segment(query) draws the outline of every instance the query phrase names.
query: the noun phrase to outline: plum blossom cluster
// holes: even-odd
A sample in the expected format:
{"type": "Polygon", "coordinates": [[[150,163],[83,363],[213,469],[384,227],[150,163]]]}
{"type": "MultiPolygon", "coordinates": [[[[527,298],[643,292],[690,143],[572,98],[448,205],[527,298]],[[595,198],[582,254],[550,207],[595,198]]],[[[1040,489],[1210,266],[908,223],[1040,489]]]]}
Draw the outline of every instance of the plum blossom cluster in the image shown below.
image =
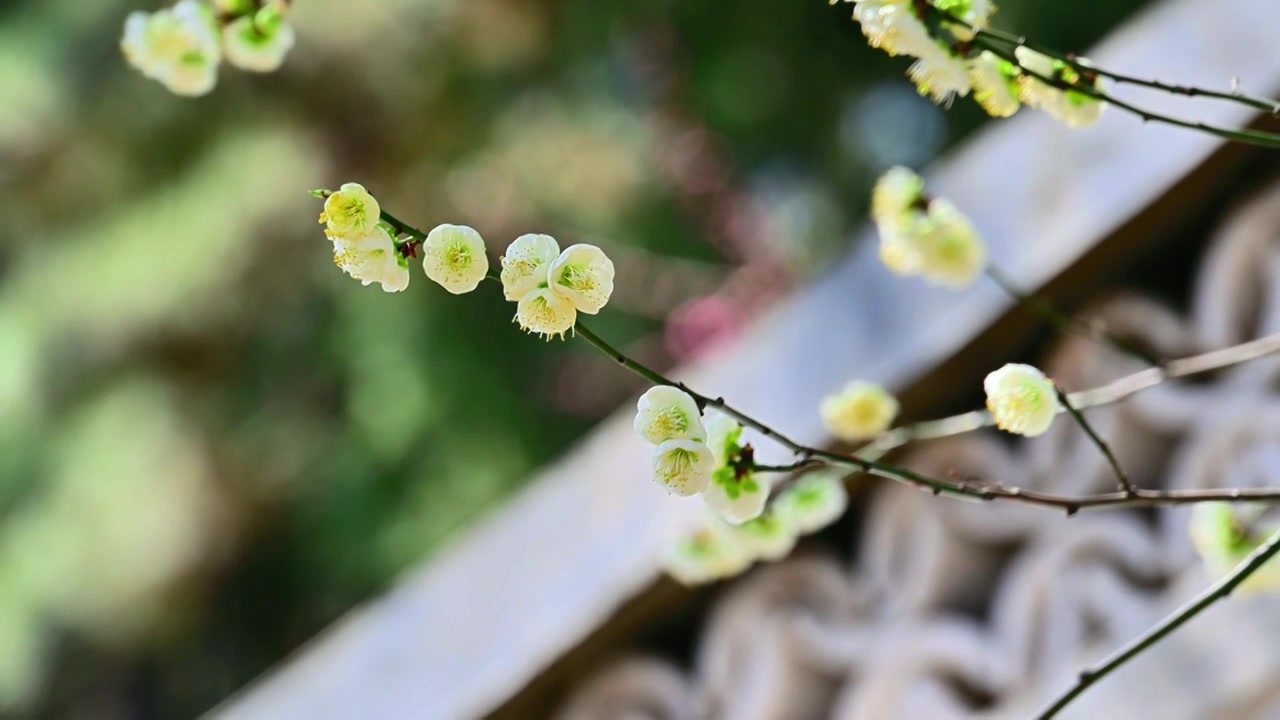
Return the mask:
{"type": "Polygon", "coordinates": [[[925,194],[924,180],[906,167],[893,167],[876,182],[872,198],[872,215],[880,236],[879,254],[882,261],[892,272],[901,276],[921,276],[932,284],[953,288],[967,287],[985,269],[988,255],[985,243],[968,218],[948,200],[932,198],[925,194]]]}
{"type": "Polygon", "coordinates": [[[528,234],[515,238],[502,258],[501,280],[506,299],[517,304],[516,321],[524,330],[547,337],[562,336],[575,326],[578,313],[594,315],[606,305],[613,291],[615,272],[613,263],[600,248],[589,244],[574,244],[562,251],[554,238],[541,234],[528,234]]]}
{"type": "MultiPolygon", "coordinates": [[[[420,253],[425,276],[454,295],[473,291],[491,272],[485,241],[471,226],[441,224],[419,238],[388,222],[377,199],[359,183],[346,183],[336,191],[314,191],[326,201],[319,219],[333,245],[335,265],[366,286],[377,282],[385,292],[400,292],[410,284],[409,261],[420,253]]],[[[612,262],[598,246],[577,243],[561,251],[555,239],[548,235],[526,234],[513,241],[502,258],[500,278],[507,299],[517,304],[515,320],[524,330],[549,337],[562,336],[575,326],[577,313],[595,314],[606,305],[613,291],[615,270],[612,262]]]]}
{"type": "Polygon", "coordinates": [[[127,17],[120,47],[128,62],[145,76],[162,84],[173,93],[186,96],[199,96],[209,93],[216,84],[219,67],[223,59],[233,66],[245,71],[263,73],[278,69],[295,43],[295,32],[286,21],[287,0],[216,0],[211,4],[196,0],[180,0],[174,6],[151,13],[133,12],[127,17]]]}
{"type": "Polygon", "coordinates": [[[827,471],[802,477],[780,493],[761,514],[750,520],[736,525],[729,522],[721,514],[708,510],[696,530],[666,548],[662,561],[665,572],[680,583],[690,587],[738,575],[757,561],[775,561],[788,556],[801,535],[813,533],[829,525],[841,516],[847,507],[848,499],[840,474],[827,471]]]}
{"type": "Polygon", "coordinates": [[[686,392],[673,386],[655,386],[638,398],[634,428],[641,438],[655,446],[653,457],[653,480],[671,493],[685,497],[701,495],[707,506],[732,525],[740,525],[756,519],[764,512],[770,494],[769,485],[756,477],[753,467],[753,449],[742,440],[744,430],[741,424],[724,413],[710,411],[704,416],[700,411],[696,400],[686,392]]]}
{"type": "Polygon", "coordinates": [[[955,97],[971,94],[990,116],[1011,117],[1024,104],[1045,112],[1074,128],[1095,123],[1106,103],[1099,98],[1103,90],[1099,76],[1084,69],[1088,63],[1078,59],[1074,65],[1019,46],[1011,56],[983,48],[982,32],[997,9],[991,0],[844,0],[854,3],[853,17],[859,23],[870,45],[895,56],[903,55],[915,58],[907,73],[921,93],[940,103],[949,103],[955,97]]]}

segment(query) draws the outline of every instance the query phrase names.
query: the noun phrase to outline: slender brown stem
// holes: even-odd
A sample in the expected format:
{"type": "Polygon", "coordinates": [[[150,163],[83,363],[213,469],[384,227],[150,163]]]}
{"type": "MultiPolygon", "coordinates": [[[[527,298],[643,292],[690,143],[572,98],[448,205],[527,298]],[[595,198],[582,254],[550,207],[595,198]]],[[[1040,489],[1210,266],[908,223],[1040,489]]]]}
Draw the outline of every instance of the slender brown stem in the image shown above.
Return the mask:
{"type": "Polygon", "coordinates": [[[1125,472],[1120,465],[1108,443],[1100,437],[1077,408],[1073,406],[1067,393],[1055,382],[1054,387],[1060,402],[1089,438],[1100,450],[1106,459],[1115,475],[1120,489],[1124,494],[1131,496],[1135,494],[1136,490],[1125,472]]]}
{"type": "Polygon", "coordinates": [[[1083,670],[1072,687],[1053,701],[1036,716],[1042,720],[1054,717],[1088,688],[1164,638],[1215,603],[1224,598],[1280,551],[1280,530],[1252,553],[1228,575],[1224,577],[1138,638],[1119,649],[1094,668],[1083,670]]]}
{"type": "Polygon", "coordinates": [[[802,470],[815,465],[825,464],[821,460],[815,459],[806,459],[787,464],[776,465],[756,464],[752,464],[749,469],[754,472],[788,473],[802,470]]]}

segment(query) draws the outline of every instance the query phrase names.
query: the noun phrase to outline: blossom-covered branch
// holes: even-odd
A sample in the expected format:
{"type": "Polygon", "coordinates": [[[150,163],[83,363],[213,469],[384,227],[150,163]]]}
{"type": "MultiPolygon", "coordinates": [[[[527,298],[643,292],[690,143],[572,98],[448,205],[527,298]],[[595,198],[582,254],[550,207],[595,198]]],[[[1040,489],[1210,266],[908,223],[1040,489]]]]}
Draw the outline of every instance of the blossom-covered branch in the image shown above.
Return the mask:
{"type": "Polygon", "coordinates": [[[988,28],[996,6],[989,0],[845,0],[854,3],[854,19],[858,21],[870,44],[891,54],[917,58],[907,71],[921,93],[947,105],[956,97],[970,94],[992,117],[1013,116],[1022,104],[1046,112],[1071,127],[1083,127],[1095,123],[1108,103],[1147,122],[1155,122],[1202,132],[1235,142],[1280,149],[1280,135],[1261,131],[1232,129],[1155,112],[1109,94],[1102,81],[1107,79],[1189,97],[1202,97],[1238,103],[1276,115],[1280,108],[1280,102],[1238,94],[1159,82],[1099,68],[1086,59],[1072,54],[1058,53],[1028,42],[1024,38],[988,28]]]}

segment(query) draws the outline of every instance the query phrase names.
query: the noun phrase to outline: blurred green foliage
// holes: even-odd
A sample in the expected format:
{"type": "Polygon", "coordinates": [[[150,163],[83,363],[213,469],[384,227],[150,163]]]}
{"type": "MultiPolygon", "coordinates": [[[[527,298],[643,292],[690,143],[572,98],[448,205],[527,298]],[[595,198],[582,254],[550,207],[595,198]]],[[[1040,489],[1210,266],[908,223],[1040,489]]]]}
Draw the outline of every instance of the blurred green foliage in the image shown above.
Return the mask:
{"type": "MultiPolygon", "coordinates": [[[[912,93],[898,61],[866,48],[845,4],[743,0],[596,2],[589,0],[298,0],[292,16],[300,42],[281,73],[260,77],[225,71],[214,94],[198,100],[179,99],[127,69],[116,46],[126,12],[157,7],[151,0],[8,0],[0,9],[0,413],[0,706],[21,699],[31,717],[187,717],[220,701],[359,601],[384,589],[638,388],[572,343],[539,343],[510,325],[511,308],[491,289],[455,299],[418,274],[403,297],[361,287],[332,268],[309,189],[360,180],[390,209],[421,228],[448,221],[476,226],[495,254],[518,233],[537,231],[600,244],[619,261],[619,294],[598,328],[661,366],[696,351],[705,335],[732,332],[734,323],[674,322],[689,301],[731,292],[763,305],[843,252],[842,239],[860,224],[870,180],[889,163],[922,164],[982,121],[978,109],[963,99],[946,115],[912,93]],[[757,277],[783,278],[765,292],[757,277]]],[[[1048,3],[1005,1],[997,22],[1064,48],[1082,48],[1140,3],[1048,3]]]]}

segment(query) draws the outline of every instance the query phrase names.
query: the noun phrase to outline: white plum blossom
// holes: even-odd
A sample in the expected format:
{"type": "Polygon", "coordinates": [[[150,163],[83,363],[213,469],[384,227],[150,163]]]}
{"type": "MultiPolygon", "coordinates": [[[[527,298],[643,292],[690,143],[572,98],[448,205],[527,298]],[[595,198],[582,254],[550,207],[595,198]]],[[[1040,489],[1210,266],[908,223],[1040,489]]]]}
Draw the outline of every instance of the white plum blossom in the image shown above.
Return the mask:
{"type": "Polygon", "coordinates": [[[576,311],[571,301],[547,287],[534,289],[517,303],[517,310],[514,320],[527,332],[543,335],[548,340],[556,336],[563,336],[574,327],[576,320],[576,311]]]}
{"type": "Polygon", "coordinates": [[[405,259],[401,256],[388,232],[382,226],[376,226],[365,235],[334,240],[334,263],[346,273],[366,286],[378,282],[385,292],[399,292],[407,288],[409,281],[409,271],[405,259]]]}
{"type": "Polygon", "coordinates": [[[555,291],[571,300],[579,313],[595,314],[606,305],[613,291],[615,271],[613,263],[600,248],[589,244],[575,244],[565,249],[550,266],[549,273],[549,283],[555,291]]]}
{"type": "Polygon", "coordinates": [[[985,244],[971,222],[948,200],[938,199],[930,202],[925,222],[920,226],[921,232],[916,242],[920,262],[919,271],[928,282],[950,288],[962,288],[971,285],[987,266],[987,252],[985,244]]]}
{"type": "Polygon", "coordinates": [[[702,527],[689,536],[679,540],[668,547],[662,557],[663,568],[675,581],[687,586],[700,585],[736,575],[750,566],[752,559],[743,546],[733,529],[713,517],[708,517],[702,527]]]}
{"type": "Polygon", "coordinates": [[[326,226],[326,235],[333,240],[363,237],[372,232],[381,220],[381,210],[378,201],[359,183],[346,183],[326,198],[323,210],[319,217],[319,221],[326,226]]]}
{"type": "Polygon", "coordinates": [[[935,103],[948,105],[954,96],[966,96],[970,90],[970,78],[967,67],[963,59],[955,55],[950,48],[936,43],[932,48],[918,55],[918,59],[908,68],[908,75],[915,84],[920,94],[930,97],[935,103]]]}
{"type": "Polygon", "coordinates": [[[702,492],[703,501],[727,522],[733,525],[739,525],[758,518],[764,512],[769,496],[769,486],[750,473],[736,478],[733,468],[724,467],[717,470],[713,475],[711,481],[702,492]]]}
{"type": "Polygon", "coordinates": [[[741,438],[744,430],[740,422],[725,413],[717,411],[708,411],[702,418],[706,434],[706,442],[712,452],[718,468],[726,465],[742,449],[741,438]]]}
{"type": "Polygon", "coordinates": [[[1040,435],[1047,431],[1060,407],[1053,381],[1037,368],[1024,364],[1006,364],[1001,368],[988,374],[984,381],[984,389],[987,397],[986,404],[993,417],[998,428],[1007,432],[1031,437],[1040,435]]]}
{"type": "Polygon", "coordinates": [[[237,18],[226,25],[222,31],[223,49],[225,57],[230,64],[243,70],[262,73],[275,71],[282,65],[286,55],[294,46],[296,39],[294,30],[280,15],[273,13],[261,13],[255,16],[248,15],[237,18]]]}
{"type": "Polygon", "coordinates": [[[820,404],[820,412],[826,428],[836,438],[846,441],[866,440],[878,436],[890,427],[899,410],[899,403],[882,385],[860,381],[851,381],[838,393],[825,397],[820,404]]]}
{"type": "Polygon", "coordinates": [[[639,435],[648,442],[655,445],[671,440],[691,440],[702,442],[707,438],[707,432],[703,424],[697,403],[691,395],[676,387],[661,385],[649,389],[637,400],[637,412],[634,422],[634,428],[639,435]]]}
{"type": "Polygon", "coordinates": [[[672,439],[657,445],[653,455],[653,480],[671,493],[685,497],[691,496],[703,491],[711,480],[715,466],[714,459],[706,445],[696,440],[672,439]]]}
{"type": "Polygon", "coordinates": [[[768,511],[749,521],[735,527],[734,533],[740,545],[748,556],[756,560],[771,561],[779,560],[787,556],[796,544],[797,536],[791,527],[774,511],[768,511]]]}
{"type": "Polygon", "coordinates": [[[914,0],[863,0],[855,4],[853,16],[859,23],[871,46],[883,50],[890,55],[907,55],[919,57],[928,54],[937,48],[937,41],[931,37],[923,21],[916,13],[914,0]]]}
{"type": "Polygon", "coordinates": [[[1012,64],[987,50],[969,60],[969,73],[973,88],[973,97],[991,117],[1009,117],[1016,113],[1021,105],[1019,97],[1018,69],[1012,64]]]}
{"type": "Polygon", "coordinates": [[[557,259],[561,250],[553,237],[543,234],[526,234],[514,239],[501,259],[501,272],[500,277],[504,290],[504,296],[509,301],[518,302],[540,287],[545,287],[548,283],[550,267],[557,259]]]}
{"type": "MultiPolygon", "coordinates": [[[[1099,76],[1087,77],[1067,63],[1053,58],[1025,47],[1018,47],[1015,52],[1019,66],[1025,71],[1019,75],[1019,85],[1022,102],[1047,113],[1070,127],[1077,128],[1087,127],[1097,122],[1107,103],[1082,91],[1059,88],[1045,82],[1036,76],[1057,80],[1072,86],[1100,91],[1104,89],[1099,76]]],[[[1085,64],[1086,60],[1078,59],[1081,64],[1085,64]]]]}
{"type": "Polygon", "coordinates": [[[828,526],[843,514],[848,504],[848,497],[840,475],[833,473],[814,473],[801,478],[781,493],[775,501],[773,510],[781,521],[798,534],[809,534],[828,526]]]}
{"type": "Polygon", "coordinates": [[[443,223],[430,231],[422,243],[423,267],[427,277],[454,295],[473,291],[488,274],[489,263],[484,242],[479,233],[471,227],[443,223]]]}
{"type": "Polygon", "coordinates": [[[186,96],[197,96],[207,94],[216,84],[218,66],[221,60],[221,50],[216,20],[210,7],[194,0],[181,0],[171,8],[151,13],[133,12],[126,19],[121,49],[128,62],[148,78],[158,81],[173,93],[186,96]]]}

